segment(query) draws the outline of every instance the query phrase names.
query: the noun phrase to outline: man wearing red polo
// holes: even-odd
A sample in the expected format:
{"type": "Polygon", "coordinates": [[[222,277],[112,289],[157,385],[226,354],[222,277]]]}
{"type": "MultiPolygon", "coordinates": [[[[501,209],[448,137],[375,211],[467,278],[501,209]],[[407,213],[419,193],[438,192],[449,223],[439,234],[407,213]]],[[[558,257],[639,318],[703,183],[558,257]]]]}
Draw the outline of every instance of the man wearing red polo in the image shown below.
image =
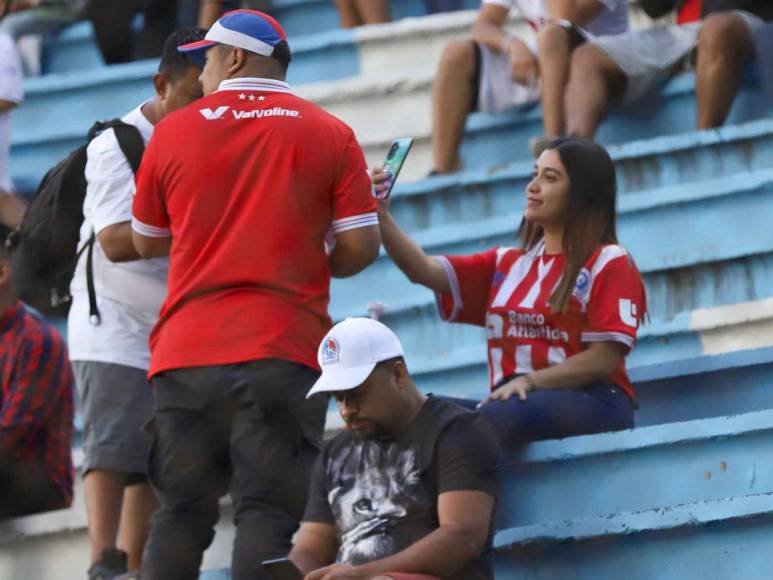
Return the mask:
{"type": "Polygon", "coordinates": [[[233,499],[237,529],[233,555],[233,579],[261,578],[260,561],[287,553],[304,508],[310,469],[321,443],[326,401],[303,399],[317,377],[316,347],[332,323],[327,313],[330,276],[352,276],[376,259],[380,240],[365,159],[349,127],[293,93],[284,80],[290,53],[284,32],[274,19],[258,11],[238,10],[223,15],[203,41],[179,48],[195,58],[207,57],[201,79],[206,97],[164,119],[156,128],[138,175],[133,224],[135,246],[142,257],[170,256],[169,293],[151,337],[150,377],[154,388],[154,448],[149,474],[162,506],[153,519],[142,571],[143,580],[197,579],[202,554],[213,538],[220,496],[229,490],[233,499]]]}

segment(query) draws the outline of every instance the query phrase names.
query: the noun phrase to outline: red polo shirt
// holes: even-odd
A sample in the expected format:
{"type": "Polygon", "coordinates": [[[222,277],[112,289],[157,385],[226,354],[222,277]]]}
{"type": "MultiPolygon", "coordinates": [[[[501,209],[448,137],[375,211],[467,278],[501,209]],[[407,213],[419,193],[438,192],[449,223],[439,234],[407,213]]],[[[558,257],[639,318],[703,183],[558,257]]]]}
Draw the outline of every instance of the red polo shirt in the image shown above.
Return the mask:
{"type": "Polygon", "coordinates": [[[151,353],[150,376],[167,369],[235,363],[264,358],[281,358],[316,368],[316,348],[331,324],[328,312],[330,272],[324,241],[328,233],[378,224],[365,159],[351,129],[313,104],[294,95],[287,84],[264,79],[242,78],[223,82],[218,91],[169,116],[157,125],[137,177],[133,229],[142,235],[156,237],[172,236],[168,294],[150,338],[151,353]]]}

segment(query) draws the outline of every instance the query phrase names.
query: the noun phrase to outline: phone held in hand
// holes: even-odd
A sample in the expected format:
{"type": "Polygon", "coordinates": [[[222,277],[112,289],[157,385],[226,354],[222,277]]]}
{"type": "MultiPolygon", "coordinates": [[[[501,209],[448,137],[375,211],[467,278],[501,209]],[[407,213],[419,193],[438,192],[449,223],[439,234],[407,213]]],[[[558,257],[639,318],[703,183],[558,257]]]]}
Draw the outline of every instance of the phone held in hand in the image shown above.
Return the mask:
{"type": "Polygon", "coordinates": [[[402,138],[394,141],[391,145],[383,165],[384,170],[390,173],[391,177],[389,188],[385,191],[374,195],[379,199],[386,199],[390,195],[401,169],[412,146],[413,138],[402,138]]]}
{"type": "Polygon", "coordinates": [[[262,566],[270,580],[303,580],[303,575],[291,560],[287,558],[280,558],[261,562],[262,566]]]}

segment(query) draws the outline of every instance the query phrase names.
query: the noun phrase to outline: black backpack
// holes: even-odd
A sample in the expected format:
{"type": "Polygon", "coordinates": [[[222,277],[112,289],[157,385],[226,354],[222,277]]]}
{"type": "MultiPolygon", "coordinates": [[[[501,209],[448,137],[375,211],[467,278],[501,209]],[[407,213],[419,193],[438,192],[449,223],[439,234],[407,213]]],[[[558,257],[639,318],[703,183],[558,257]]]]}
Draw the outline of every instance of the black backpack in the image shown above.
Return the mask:
{"type": "Polygon", "coordinates": [[[118,143],[134,173],[138,170],[144,151],[144,141],[138,129],[118,119],[95,123],[88,133],[88,143],[75,150],[65,159],[47,172],[40,183],[18,229],[12,234],[9,244],[13,249],[12,256],[15,287],[23,301],[49,316],[66,316],[71,300],[69,286],[79,259],[87,251],[87,282],[91,324],[100,324],[93,278],[93,248],[96,238],[93,231],[88,241],[79,250],[80,229],[84,219],[83,208],[87,185],[85,174],[88,144],[105,129],[114,129],[118,143]]]}

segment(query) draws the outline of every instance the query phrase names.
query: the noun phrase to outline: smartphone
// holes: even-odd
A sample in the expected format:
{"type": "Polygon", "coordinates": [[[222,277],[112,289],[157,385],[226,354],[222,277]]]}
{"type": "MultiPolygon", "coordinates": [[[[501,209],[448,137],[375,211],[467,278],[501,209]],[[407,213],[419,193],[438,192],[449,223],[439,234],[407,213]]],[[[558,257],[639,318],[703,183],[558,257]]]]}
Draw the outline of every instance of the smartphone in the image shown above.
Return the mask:
{"type": "Polygon", "coordinates": [[[293,562],[287,558],[280,558],[262,562],[262,567],[271,580],[303,580],[303,575],[293,562]]]}
{"type": "Polygon", "coordinates": [[[391,174],[391,182],[388,190],[377,195],[377,199],[385,199],[390,195],[400,171],[411,148],[413,143],[413,138],[402,138],[393,141],[387,154],[383,167],[387,171],[391,174]]]}

